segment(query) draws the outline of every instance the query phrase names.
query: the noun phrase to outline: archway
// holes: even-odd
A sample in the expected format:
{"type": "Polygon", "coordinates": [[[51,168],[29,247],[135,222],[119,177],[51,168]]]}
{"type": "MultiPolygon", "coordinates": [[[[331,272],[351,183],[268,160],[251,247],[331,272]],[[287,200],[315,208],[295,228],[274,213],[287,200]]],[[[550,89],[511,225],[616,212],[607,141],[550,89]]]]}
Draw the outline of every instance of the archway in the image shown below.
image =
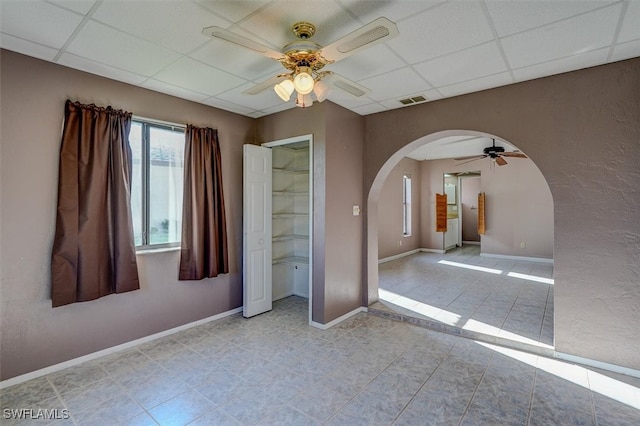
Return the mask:
{"type": "MultiPolygon", "coordinates": [[[[441,156],[438,161],[424,162],[422,181],[430,186],[420,191],[426,199],[422,204],[421,218],[429,217],[426,221],[426,230],[422,230],[422,248],[405,253],[424,251],[444,253],[443,234],[435,232],[434,206],[431,198],[435,196],[435,192],[442,193],[443,173],[455,171],[461,174],[480,168],[485,175],[483,192],[487,192],[493,210],[489,218],[489,229],[483,240],[483,256],[494,258],[494,264],[485,259],[473,264],[459,264],[455,266],[499,274],[494,280],[502,285],[516,277],[530,287],[538,285],[549,291],[549,298],[553,298],[552,284],[553,234],[553,200],[547,181],[531,159],[510,161],[508,167],[495,167],[488,159],[465,166],[441,156]],[[523,267],[546,271],[540,274],[518,273],[523,267]],[[546,268],[531,266],[534,261],[547,263],[546,268]],[[478,268],[477,265],[498,265],[500,268],[478,268]]],[[[368,216],[367,228],[368,242],[367,250],[368,268],[368,305],[372,305],[379,297],[378,247],[382,230],[387,231],[389,221],[380,222],[379,214],[388,207],[379,203],[382,188],[396,166],[403,159],[418,148],[425,146],[438,147],[443,140],[450,140],[457,137],[479,140],[503,139],[499,136],[483,132],[464,130],[449,130],[434,133],[418,138],[392,154],[377,173],[367,198],[368,216]]],[[[427,305],[422,299],[418,304],[422,311],[440,311],[441,304],[427,305]]],[[[517,340],[530,341],[530,333],[525,337],[498,329],[494,330],[517,340]]],[[[486,330],[496,328],[487,324],[480,325],[475,328],[486,330]]],[[[540,319],[542,325],[546,299],[545,292],[540,319]]],[[[525,301],[524,294],[518,300],[518,304],[536,305],[525,301]]],[[[382,292],[382,300],[390,293],[386,287],[382,292]]],[[[547,326],[552,336],[552,321],[547,326]]],[[[386,186],[384,200],[389,200],[386,186]]],[[[510,141],[504,141],[509,146],[516,146],[510,141]]],[[[543,340],[552,344],[552,337],[543,340]]],[[[418,301],[405,298],[406,303],[418,301]]],[[[443,259],[443,263],[455,264],[443,259]]],[[[531,306],[530,312],[537,307],[531,306]]]]}

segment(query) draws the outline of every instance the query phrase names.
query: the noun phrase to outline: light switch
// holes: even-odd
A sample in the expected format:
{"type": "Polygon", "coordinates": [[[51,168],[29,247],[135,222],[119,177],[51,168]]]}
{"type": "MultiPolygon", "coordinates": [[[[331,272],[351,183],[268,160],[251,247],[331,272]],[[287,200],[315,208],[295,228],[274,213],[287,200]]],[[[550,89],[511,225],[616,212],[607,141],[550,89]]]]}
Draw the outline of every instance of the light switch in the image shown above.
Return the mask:
{"type": "Polygon", "coordinates": [[[360,207],[358,205],[354,205],[353,208],[353,216],[359,216],[360,214],[360,207]]]}

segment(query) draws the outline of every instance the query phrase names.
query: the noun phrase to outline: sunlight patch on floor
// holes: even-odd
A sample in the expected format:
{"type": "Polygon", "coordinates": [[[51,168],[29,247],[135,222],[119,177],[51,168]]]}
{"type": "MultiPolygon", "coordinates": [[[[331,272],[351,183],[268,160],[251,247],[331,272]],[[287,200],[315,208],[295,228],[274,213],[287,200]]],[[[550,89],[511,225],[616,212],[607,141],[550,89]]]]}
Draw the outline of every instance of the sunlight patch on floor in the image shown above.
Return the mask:
{"type": "Polygon", "coordinates": [[[471,319],[467,320],[464,324],[460,324],[462,316],[453,312],[420,302],[416,300],[383,289],[379,289],[379,296],[380,300],[429,318],[437,322],[471,331],[499,337],[515,341],[537,346],[537,347],[553,349],[553,347],[535,340],[499,328],[483,322],[471,319]]]}
{"type": "Polygon", "coordinates": [[[475,342],[480,345],[519,361],[525,363],[562,379],[598,393],[608,398],[610,398],[636,409],[640,410],[640,388],[628,384],[588,369],[584,367],[557,360],[526,353],[477,341],[475,342]]]}
{"type": "Polygon", "coordinates": [[[518,278],[530,281],[540,282],[541,283],[553,285],[554,284],[554,280],[550,278],[547,278],[525,274],[513,272],[508,272],[507,276],[515,278],[518,278]]]}
{"type": "Polygon", "coordinates": [[[502,274],[504,271],[496,269],[461,263],[444,260],[441,260],[437,262],[440,264],[468,269],[495,274],[502,274]]]}
{"type": "MultiPolygon", "coordinates": [[[[436,263],[444,265],[451,266],[483,272],[499,275],[504,273],[502,270],[491,268],[484,267],[462,263],[449,261],[445,260],[441,260],[436,263]]],[[[516,278],[553,285],[554,284],[554,280],[550,278],[546,278],[533,275],[514,272],[508,272],[506,275],[509,277],[516,278]]]]}

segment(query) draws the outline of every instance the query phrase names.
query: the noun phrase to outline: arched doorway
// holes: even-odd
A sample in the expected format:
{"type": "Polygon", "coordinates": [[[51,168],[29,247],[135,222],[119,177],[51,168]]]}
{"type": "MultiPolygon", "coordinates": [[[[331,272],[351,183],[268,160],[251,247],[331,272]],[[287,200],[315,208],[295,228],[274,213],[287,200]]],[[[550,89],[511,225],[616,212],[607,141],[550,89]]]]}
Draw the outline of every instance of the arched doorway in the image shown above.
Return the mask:
{"type": "Polygon", "coordinates": [[[469,162],[452,160],[452,158],[482,153],[482,146],[496,139],[511,151],[516,146],[509,142],[502,142],[499,136],[481,132],[454,130],[427,135],[408,144],[390,157],[378,172],[368,196],[368,290],[370,311],[384,314],[441,330],[476,338],[505,339],[551,351],[553,343],[553,200],[547,182],[531,159],[510,159],[505,168],[487,158],[469,162]],[[463,206],[459,198],[462,179],[470,175],[481,177],[481,191],[487,195],[487,232],[482,237],[482,247],[449,249],[463,244],[448,244],[446,234],[435,231],[435,193],[443,194],[450,181],[456,182],[452,205],[446,207],[451,221],[457,222],[463,206]],[[418,226],[413,229],[420,234],[417,244],[402,250],[402,239],[393,242],[397,255],[385,258],[393,260],[392,267],[382,267],[383,275],[378,272],[379,251],[388,253],[388,227],[394,222],[385,216],[389,200],[388,179],[409,176],[419,190],[414,192],[413,201],[420,203],[418,226]],[[421,161],[418,174],[414,165],[412,174],[398,169],[398,164],[407,164],[407,157],[413,157],[413,164],[422,159],[418,153],[429,151],[434,155],[421,161]],[[421,269],[421,273],[439,277],[436,281],[412,272],[411,268],[421,269]],[[401,274],[393,286],[389,280],[394,273],[401,274]]]}

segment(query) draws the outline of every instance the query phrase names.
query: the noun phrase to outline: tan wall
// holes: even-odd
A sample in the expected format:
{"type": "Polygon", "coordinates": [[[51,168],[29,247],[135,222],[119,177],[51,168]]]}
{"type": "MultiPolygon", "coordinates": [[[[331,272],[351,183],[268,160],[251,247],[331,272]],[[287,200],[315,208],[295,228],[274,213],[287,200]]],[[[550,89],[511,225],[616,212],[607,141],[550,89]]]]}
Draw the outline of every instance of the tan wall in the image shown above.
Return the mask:
{"type": "Polygon", "coordinates": [[[353,217],[352,206],[363,204],[362,181],[362,143],[363,137],[362,117],[329,102],[324,102],[305,109],[295,108],[257,119],[257,142],[262,143],[307,134],[313,134],[314,189],[313,248],[313,275],[312,320],[324,324],[362,305],[362,216],[353,217]]]}
{"type": "Polygon", "coordinates": [[[420,248],[421,236],[420,223],[421,213],[420,209],[421,197],[421,169],[419,161],[405,157],[395,166],[385,181],[380,195],[379,212],[379,240],[378,255],[380,259],[386,258],[420,248]],[[402,201],[403,177],[406,173],[412,176],[412,235],[408,237],[403,236],[403,212],[402,201]]]}
{"type": "Polygon", "coordinates": [[[100,350],[239,307],[242,303],[241,260],[242,236],[242,144],[254,140],[254,120],[198,104],[84,73],[3,50],[1,54],[1,191],[1,341],[1,378],[5,379],[100,350]],[[52,309],[50,297],[50,258],[56,217],[58,161],[65,101],[68,97],[82,102],[124,109],[142,117],[217,128],[220,136],[230,255],[230,273],[217,278],[193,282],[177,282],[178,251],[138,255],[141,289],[130,293],[111,295],[95,301],[74,304],[52,309]]]}
{"type": "Polygon", "coordinates": [[[362,262],[363,258],[362,252],[363,226],[362,214],[353,216],[353,206],[363,206],[364,200],[362,185],[363,157],[363,122],[362,117],[335,104],[327,103],[326,193],[325,276],[324,288],[325,302],[324,323],[329,322],[361,306],[363,298],[362,262]]]}
{"type": "Polygon", "coordinates": [[[365,156],[364,183],[368,198],[366,245],[368,296],[370,301],[375,299],[377,292],[377,215],[380,188],[393,165],[417,146],[444,136],[463,133],[498,137],[512,143],[529,155],[542,172],[553,194],[554,212],[555,346],[558,351],[640,370],[637,331],[640,327],[640,255],[640,192],[636,189],[640,178],[640,101],[640,58],[629,60],[372,115],[365,117],[365,156]]]}
{"type": "Polygon", "coordinates": [[[426,223],[422,228],[422,247],[433,249],[444,249],[443,233],[435,231],[435,193],[443,193],[443,173],[455,173],[467,171],[481,171],[480,191],[486,194],[486,232],[481,238],[481,252],[485,254],[531,257],[553,259],[554,231],[553,202],[550,190],[542,174],[530,159],[509,159],[509,165],[492,167],[490,160],[481,160],[464,164],[454,160],[435,160],[422,162],[422,173],[423,185],[421,205],[423,211],[421,215],[426,223]],[[520,242],[525,242],[525,248],[520,247],[520,242]]]}

